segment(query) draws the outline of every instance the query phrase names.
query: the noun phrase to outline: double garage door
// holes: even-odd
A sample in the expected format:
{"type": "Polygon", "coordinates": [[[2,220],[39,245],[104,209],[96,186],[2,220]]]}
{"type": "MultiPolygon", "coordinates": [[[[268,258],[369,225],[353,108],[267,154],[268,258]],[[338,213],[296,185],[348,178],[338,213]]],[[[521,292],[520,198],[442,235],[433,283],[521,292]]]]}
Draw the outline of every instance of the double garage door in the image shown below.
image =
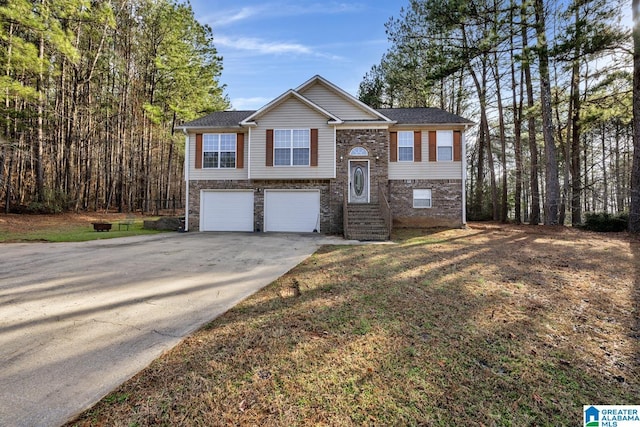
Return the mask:
{"type": "MultiPolygon", "coordinates": [[[[264,190],[264,232],[319,232],[320,212],[320,192],[316,190],[264,190]]],[[[200,231],[254,231],[254,194],[252,189],[248,191],[201,191],[201,202],[200,231]]]]}

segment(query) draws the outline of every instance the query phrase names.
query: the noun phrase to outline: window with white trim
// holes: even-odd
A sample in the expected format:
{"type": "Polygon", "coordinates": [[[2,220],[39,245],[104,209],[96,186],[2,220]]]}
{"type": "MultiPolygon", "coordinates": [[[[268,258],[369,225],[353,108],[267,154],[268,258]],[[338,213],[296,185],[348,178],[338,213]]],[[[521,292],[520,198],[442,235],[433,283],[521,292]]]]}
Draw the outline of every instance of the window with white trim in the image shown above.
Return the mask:
{"type": "Polygon", "coordinates": [[[437,131],[437,161],[453,161],[453,131],[437,131]]]}
{"type": "Polygon", "coordinates": [[[413,208],[432,208],[432,198],[431,189],[413,189],[413,208]]]}
{"type": "Polygon", "coordinates": [[[274,132],[274,166],[310,166],[310,129],[276,129],[274,132]]]}
{"type": "Polygon", "coordinates": [[[414,131],[400,131],[397,133],[398,139],[398,161],[414,161],[414,131]]]}
{"type": "Polygon", "coordinates": [[[350,156],[368,156],[369,154],[367,150],[364,148],[359,146],[351,149],[351,150],[349,153],[350,156]]]}
{"type": "Polygon", "coordinates": [[[223,134],[203,134],[203,168],[236,168],[236,159],[237,135],[234,133],[227,133],[223,134]]]}

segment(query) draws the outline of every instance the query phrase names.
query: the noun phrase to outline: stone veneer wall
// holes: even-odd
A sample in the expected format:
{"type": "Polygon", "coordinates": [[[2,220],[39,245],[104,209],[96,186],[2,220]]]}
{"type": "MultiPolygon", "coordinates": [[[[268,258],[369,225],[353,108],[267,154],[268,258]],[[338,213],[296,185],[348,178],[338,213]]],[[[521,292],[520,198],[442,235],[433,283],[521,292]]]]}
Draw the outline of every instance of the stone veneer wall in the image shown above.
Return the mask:
{"type": "Polygon", "coordinates": [[[370,168],[370,200],[373,204],[378,202],[378,187],[381,183],[385,190],[387,198],[388,167],[389,133],[388,129],[346,129],[336,131],[336,179],[331,181],[331,228],[333,233],[343,233],[343,200],[348,186],[349,160],[369,160],[370,168]],[[369,156],[348,156],[351,149],[358,146],[365,148],[368,152],[369,156]]]}
{"type": "Polygon", "coordinates": [[[458,227],[462,225],[462,180],[390,180],[389,185],[391,197],[390,202],[394,219],[394,227],[458,227]],[[432,208],[413,208],[413,189],[432,189],[432,208]]]}
{"type": "Polygon", "coordinates": [[[323,233],[330,233],[332,225],[331,222],[332,215],[329,202],[330,192],[330,184],[329,180],[303,180],[295,181],[261,180],[197,180],[189,182],[189,197],[190,201],[189,212],[189,230],[194,231],[199,231],[200,213],[200,194],[201,190],[221,190],[219,189],[231,190],[236,189],[241,190],[254,189],[254,231],[264,231],[264,189],[309,189],[320,190],[320,205],[321,209],[320,230],[323,233]]]}

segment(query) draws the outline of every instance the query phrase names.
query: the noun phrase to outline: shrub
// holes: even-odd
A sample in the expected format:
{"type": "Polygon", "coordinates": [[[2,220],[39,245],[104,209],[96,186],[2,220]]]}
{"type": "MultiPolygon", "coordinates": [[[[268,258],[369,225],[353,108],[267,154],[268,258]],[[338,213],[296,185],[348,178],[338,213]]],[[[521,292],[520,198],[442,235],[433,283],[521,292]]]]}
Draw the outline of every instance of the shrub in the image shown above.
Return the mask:
{"type": "Polygon", "coordinates": [[[627,230],[628,220],[628,213],[610,214],[606,212],[590,212],[585,214],[585,222],[582,228],[592,231],[601,232],[618,232],[627,230]]]}
{"type": "Polygon", "coordinates": [[[21,206],[15,209],[20,213],[37,214],[58,214],[69,210],[72,206],[73,202],[68,194],[60,190],[45,189],[43,201],[32,201],[25,206],[21,206]]]}

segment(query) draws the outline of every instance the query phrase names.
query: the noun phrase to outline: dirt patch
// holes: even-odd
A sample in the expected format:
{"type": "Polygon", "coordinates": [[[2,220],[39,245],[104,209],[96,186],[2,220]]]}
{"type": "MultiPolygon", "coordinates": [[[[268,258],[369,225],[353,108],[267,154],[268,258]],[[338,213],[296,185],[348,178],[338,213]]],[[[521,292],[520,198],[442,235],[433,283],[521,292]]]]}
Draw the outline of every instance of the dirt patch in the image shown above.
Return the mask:
{"type": "Polygon", "coordinates": [[[124,219],[128,215],[115,213],[102,213],[90,212],[88,213],[74,213],[52,214],[41,215],[19,214],[0,214],[0,230],[13,233],[21,233],[40,230],[56,229],[60,229],[85,225],[89,225],[93,222],[110,222],[115,223],[124,219]]]}
{"type": "Polygon", "coordinates": [[[8,232],[21,233],[37,230],[43,230],[55,228],[62,228],[70,226],[86,225],[95,222],[115,222],[123,220],[127,214],[107,213],[90,212],[88,213],[69,213],[46,215],[7,214],[0,214],[0,230],[8,232]]]}

